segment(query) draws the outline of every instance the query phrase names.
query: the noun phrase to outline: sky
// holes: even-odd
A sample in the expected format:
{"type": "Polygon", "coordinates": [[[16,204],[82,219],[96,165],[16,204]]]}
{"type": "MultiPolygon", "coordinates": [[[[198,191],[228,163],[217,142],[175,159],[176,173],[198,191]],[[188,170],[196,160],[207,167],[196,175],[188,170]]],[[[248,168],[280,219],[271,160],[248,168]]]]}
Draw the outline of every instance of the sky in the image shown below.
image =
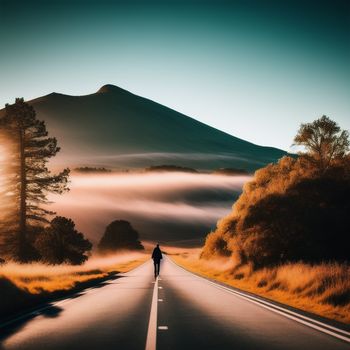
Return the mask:
{"type": "Polygon", "coordinates": [[[350,2],[346,0],[312,1],[285,0],[205,1],[196,0],[178,1],[134,1],[78,0],[16,1],[0,0],[0,108],[14,101],[15,97],[23,97],[28,100],[54,92],[72,95],[83,95],[95,92],[104,84],[113,84],[160,103],[233,135],[257,144],[272,146],[292,151],[293,138],[302,122],[310,122],[324,114],[335,120],[344,129],[350,130],[350,2]]]}

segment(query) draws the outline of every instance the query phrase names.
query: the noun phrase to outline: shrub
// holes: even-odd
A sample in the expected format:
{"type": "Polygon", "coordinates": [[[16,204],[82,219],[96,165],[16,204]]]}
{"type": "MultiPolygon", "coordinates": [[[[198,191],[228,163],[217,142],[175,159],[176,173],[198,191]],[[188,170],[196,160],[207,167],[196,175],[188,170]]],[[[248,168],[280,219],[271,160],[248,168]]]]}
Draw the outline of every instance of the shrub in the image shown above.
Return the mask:
{"type": "Polygon", "coordinates": [[[70,219],[64,217],[56,216],[50,223],[50,224],[42,233],[38,234],[35,245],[41,256],[43,261],[52,264],[58,264],[67,263],[75,265],[83,264],[88,258],[87,253],[92,249],[92,245],[90,241],[84,237],[84,235],[76,230],[74,222],[70,219]]]}
{"type": "Polygon", "coordinates": [[[113,252],[121,250],[140,250],[144,249],[143,245],[139,242],[139,236],[138,232],[134,229],[128,221],[122,220],[115,220],[109,224],[106,228],[105,232],[100,241],[98,247],[99,251],[103,253],[113,252]]]}

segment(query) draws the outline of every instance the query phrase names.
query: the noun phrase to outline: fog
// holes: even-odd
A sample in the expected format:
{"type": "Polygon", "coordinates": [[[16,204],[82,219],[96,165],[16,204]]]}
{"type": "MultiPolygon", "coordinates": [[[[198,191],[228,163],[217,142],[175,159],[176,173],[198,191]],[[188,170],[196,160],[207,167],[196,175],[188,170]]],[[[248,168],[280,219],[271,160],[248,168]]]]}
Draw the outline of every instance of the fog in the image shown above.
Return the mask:
{"type": "Polygon", "coordinates": [[[49,199],[55,202],[49,207],[60,215],[72,218],[76,223],[79,230],[85,234],[95,243],[99,241],[107,224],[116,219],[126,219],[139,231],[141,239],[181,245],[198,245],[202,243],[206,234],[215,227],[217,220],[230,212],[231,206],[241,191],[243,184],[248,180],[250,176],[227,176],[207,174],[167,173],[149,173],[115,174],[109,174],[79,175],[75,174],[71,175],[70,192],[62,195],[51,195],[49,199]]]}

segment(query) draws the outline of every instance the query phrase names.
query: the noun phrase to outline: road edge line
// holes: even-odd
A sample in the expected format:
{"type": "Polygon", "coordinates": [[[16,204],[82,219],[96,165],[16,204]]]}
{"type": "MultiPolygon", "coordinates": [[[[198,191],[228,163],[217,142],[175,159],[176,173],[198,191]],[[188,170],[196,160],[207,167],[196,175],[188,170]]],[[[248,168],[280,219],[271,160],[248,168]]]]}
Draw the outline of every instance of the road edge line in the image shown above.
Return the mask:
{"type": "Polygon", "coordinates": [[[170,262],[187,272],[193,274],[196,278],[214,286],[215,288],[220,289],[234,295],[258,305],[271,311],[293,320],[297,322],[305,325],[316,330],[342,340],[350,344],[350,338],[337,333],[335,332],[344,333],[349,333],[347,332],[336,328],[312,319],[283,308],[267,301],[261,300],[252,296],[246,295],[243,291],[241,292],[236,291],[228,287],[223,286],[208,279],[192,272],[181,266],[175,262],[170,258],[167,257],[170,262]],[[330,328],[336,329],[336,331],[331,331],[330,328]],[[319,326],[311,322],[319,324],[319,326]],[[309,321],[305,319],[311,319],[309,321]]]}

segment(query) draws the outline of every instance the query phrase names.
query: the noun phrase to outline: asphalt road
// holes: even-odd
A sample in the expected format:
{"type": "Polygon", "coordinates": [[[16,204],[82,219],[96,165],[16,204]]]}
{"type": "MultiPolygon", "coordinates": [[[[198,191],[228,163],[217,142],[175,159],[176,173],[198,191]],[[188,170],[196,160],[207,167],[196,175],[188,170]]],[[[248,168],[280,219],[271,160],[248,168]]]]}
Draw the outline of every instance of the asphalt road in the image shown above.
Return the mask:
{"type": "Polygon", "coordinates": [[[7,325],[0,325],[0,350],[37,350],[124,349],[168,350],[192,349],[262,349],[304,349],[331,350],[350,349],[350,343],[335,337],[334,335],[350,339],[350,334],[332,329],[282,311],[246,298],[220,286],[198,277],[180,268],[167,259],[162,262],[160,278],[155,281],[152,275],[153,267],[151,261],[128,273],[95,288],[91,288],[41,309],[7,325]]]}

